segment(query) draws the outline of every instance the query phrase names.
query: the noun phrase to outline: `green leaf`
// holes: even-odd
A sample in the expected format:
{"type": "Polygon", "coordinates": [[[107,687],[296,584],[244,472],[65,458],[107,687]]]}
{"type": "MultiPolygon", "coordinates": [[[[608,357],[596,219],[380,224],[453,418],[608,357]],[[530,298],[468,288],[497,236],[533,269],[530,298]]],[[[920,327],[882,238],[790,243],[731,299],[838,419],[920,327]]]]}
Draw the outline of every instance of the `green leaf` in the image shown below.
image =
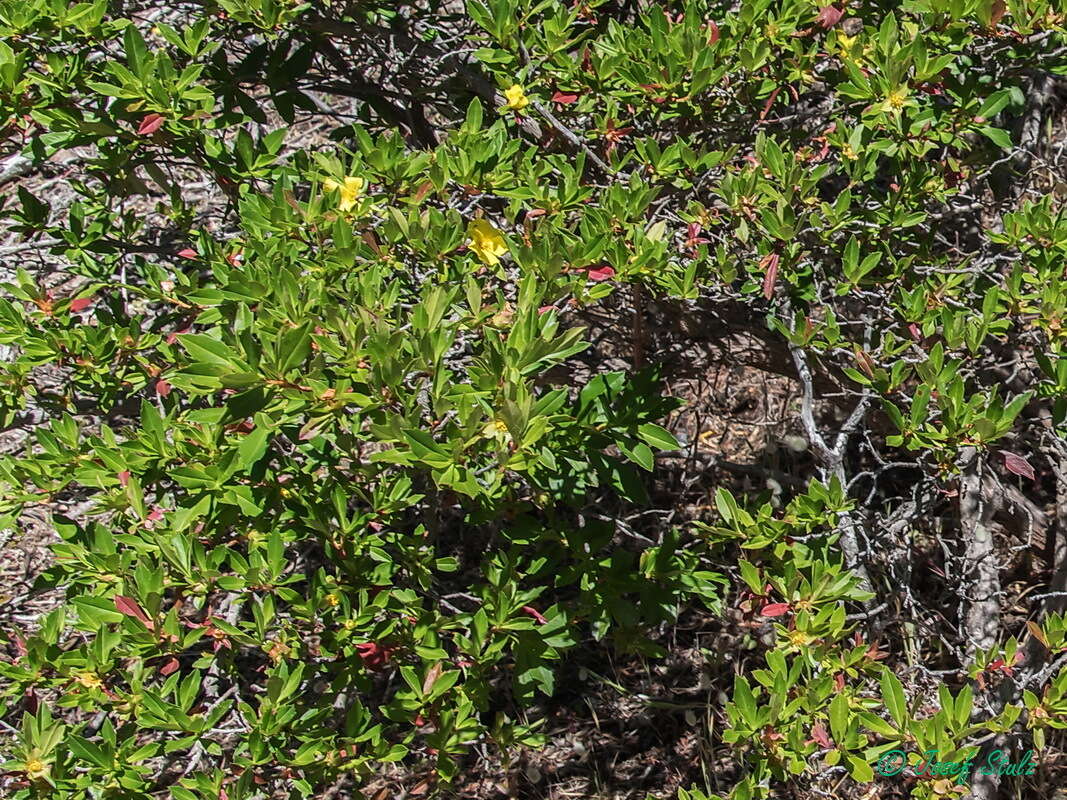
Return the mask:
{"type": "Polygon", "coordinates": [[[239,462],[241,469],[246,471],[262,458],[268,446],[270,435],[270,431],[264,426],[258,425],[252,432],[244,436],[238,446],[239,462]]]}
{"type": "Polygon", "coordinates": [[[642,439],[648,444],[660,450],[676,450],[679,446],[677,439],[665,428],[659,425],[652,423],[643,423],[638,428],[638,432],[642,439]]]}
{"type": "Polygon", "coordinates": [[[1007,131],[987,125],[979,126],[979,131],[991,141],[1003,150],[1010,150],[1013,146],[1011,138],[1007,131]]]}
{"type": "Polygon", "coordinates": [[[849,754],[847,758],[850,773],[853,779],[860,783],[868,783],[874,780],[874,773],[872,768],[868,762],[856,756],[849,754]]]}
{"type": "Polygon", "coordinates": [[[893,672],[884,668],[881,679],[881,686],[883,701],[893,720],[900,729],[905,730],[908,717],[908,710],[903,686],[893,672]]]}
{"type": "Polygon", "coordinates": [[[829,717],[832,737],[836,743],[842,744],[846,741],[848,732],[850,712],[848,700],[844,693],[837,693],[829,706],[829,717]]]}

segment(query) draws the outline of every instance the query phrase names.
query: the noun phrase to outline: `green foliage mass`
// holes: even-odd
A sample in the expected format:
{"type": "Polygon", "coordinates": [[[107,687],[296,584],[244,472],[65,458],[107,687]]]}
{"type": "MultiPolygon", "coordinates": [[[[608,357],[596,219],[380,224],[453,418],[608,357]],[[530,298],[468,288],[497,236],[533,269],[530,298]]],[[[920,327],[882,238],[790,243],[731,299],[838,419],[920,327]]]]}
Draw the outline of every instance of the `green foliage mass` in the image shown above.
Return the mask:
{"type": "MultiPolygon", "coordinates": [[[[62,588],[65,599],[30,631],[0,633],[0,717],[16,729],[6,753],[13,798],[316,798],[348,774],[356,787],[390,761],[426,767],[447,787],[477,742],[511,753],[544,740],[523,709],[555,691],[560,659],[589,639],[655,658],[664,652],[648,635],[687,607],[787,605],[759,667],[733,679],[722,736],[744,767],[728,796],[750,799],[831,769],[866,783],[880,754],[903,745],[962,761],[986,732],[1022,731],[1041,747],[1046,730],[1067,727],[1067,676],[1055,675],[997,713],[975,714],[972,686],[939,692],[936,714],[923,712],[858,631],[871,599],[844,540],[858,498],[832,464],[782,506],[717,491],[717,516],[670,527],[658,541],[622,542],[613,521],[586,512],[645,508],[660,453],[680,447],[664,423],[680,403],[665,393],[659,367],[610,371],[595,359],[579,313],[637,289],[695,310],[700,300],[746,307],[803,360],[836,364],[851,393],[887,420],[886,449],[919,456],[937,476],[952,481],[960,452],[1001,442],[1033,399],[1049,402],[1054,430],[1064,424],[1067,221],[1056,193],[1022,201],[998,231],[964,230],[952,216],[964,187],[1013,163],[1032,70],[1064,75],[1065,14],[1050,0],[910,0],[848,4],[849,29],[809,0],[614,4],[472,0],[464,6],[235,0],[186,4],[166,23],[104,2],[0,1],[0,117],[22,156],[36,165],[78,151],[84,171],[68,184],[76,199],[56,213],[47,194],[19,186],[2,209],[10,230],[61,259],[78,288],[61,297],[20,266],[0,296],[0,342],[15,354],[0,366],[0,415],[6,428],[32,427],[26,446],[0,458],[2,527],[18,529],[34,507],[82,498],[83,510],[50,517],[60,539],[38,589],[62,588]],[[305,77],[319,74],[348,39],[407,27],[426,49],[457,24],[473,59],[420,99],[422,120],[386,89],[362,92],[357,119],[334,125],[329,146],[292,146],[299,121],[330,114],[305,77]],[[1012,338],[1033,335],[1042,344],[1034,392],[1007,391],[973,365],[1012,338]],[[189,187],[206,181],[220,203],[210,212],[189,187]],[[809,103],[829,125],[788,124],[809,103]]],[[[1015,660],[1017,641],[977,654],[975,673],[1015,660]]],[[[1061,617],[1040,630],[1063,650],[1061,617]]],[[[934,797],[945,787],[926,781],[914,796],[934,797]]],[[[695,786],[678,797],[715,797],[695,786]]]]}

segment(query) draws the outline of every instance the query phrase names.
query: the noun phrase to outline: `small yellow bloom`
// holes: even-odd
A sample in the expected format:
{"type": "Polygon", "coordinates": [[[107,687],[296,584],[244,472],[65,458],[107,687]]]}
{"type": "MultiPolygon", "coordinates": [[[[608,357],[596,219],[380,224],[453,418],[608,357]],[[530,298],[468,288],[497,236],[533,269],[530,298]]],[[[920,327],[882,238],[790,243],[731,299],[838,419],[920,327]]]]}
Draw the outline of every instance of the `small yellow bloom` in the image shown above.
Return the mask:
{"type": "Polygon", "coordinates": [[[794,630],[788,634],[788,639],[791,645],[798,647],[803,647],[809,644],[813,639],[809,635],[802,631],[798,630],[794,630]]]}
{"type": "Polygon", "coordinates": [[[904,106],[907,100],[908,94],[907,90],[903,88],[898,88],[891,91],[888,95],[882,106],[883,110],[887,112],[893,112],[900,111],[904,106]]]}
{"type": "Polygon", "coordinates": [[[344,629],[350,631],[355,628],[357,623],[354,619],[346,619],[343,623],[344,629]]]}
{"type": "Polygon", "coordinates": [[[851,160],[855,160],[857,158],[857,154],[853,147],[849,143],[845,143],[842,147],[841,152],[842,156],[847,159],[851,160]]]}
{"type": "Polygon", "coordinates": [[[504,92],[507,102],[504,106],[509,109],[518,111],[523,109],[529,104],[529,100],[526,95],[522,86],[517,84],[514,84],[504,92]]]}
{"type": "Polygon", "coordinates": [[[503,420],[496,419],[487,423],[483,430],[483,435],[489,437],[502,436],[508,434],[508,429],[506,424],[503,420]]]}
{"type": "Polygon", "coordinates": [[[468,231],[471,240],[470,247],[484,264],[494,267],[499,261],[501,256],[508,252],[508,249],[501,232],[484,219],[476,219],[471,222],[468,231]]]}
{"type": "Polygon", "coordinates": [[[91,672],[83,672],[74,676],[76,681],[82,686],[89,689],[92,689],[101,687],[103,682],[97,675],[91,672]]]}
{"type": "Polygon", "coordinates": [[[350,211],[356,204],[362,193],[366,182],[360,177],[347,176],[342,183],[330,178],[324,180],[323,185],[329,191],[339,191],[341,196],[340,211],[345,212],[350,211]]]}
{"type": "Polygon", "coordinates": [[[340,602],[340,598],[337,593],[330,593],[325,596],[325,600],[329,606],[336,607],[340,602]]]}
{"type": "Polygon", "coordinates": [[[849,36],[842,34],[838,34],[836,41],[839,48],[839,56],[842,61],[849,62],[857,65],[861,65],[869,57],[873,50],[873,45],[869,44],[865,44],[858,53],[854,53],[855,47],[858,36],[849,36]]]}
{"type": "Polygon", "coordinates": [[[36,779],[45,776],[50,770],[49,766],[36,757],[25,762],[24,766],[24,770],[29,778],[36,779]]]}

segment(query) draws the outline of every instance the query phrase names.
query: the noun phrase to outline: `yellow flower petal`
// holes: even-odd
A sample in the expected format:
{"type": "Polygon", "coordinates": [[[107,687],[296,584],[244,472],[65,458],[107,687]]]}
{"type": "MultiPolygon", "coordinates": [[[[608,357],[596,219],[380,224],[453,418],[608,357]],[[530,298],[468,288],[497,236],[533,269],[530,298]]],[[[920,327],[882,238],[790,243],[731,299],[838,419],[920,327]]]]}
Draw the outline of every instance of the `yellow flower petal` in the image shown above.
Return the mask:
{"type": "Polygon", "coordinates": [[[362,194],[365,183],[363,178],[352,176],[347,176],[342,183],[330,178],[323,180],[323,186],[329,191],[336,191],[340,193],[340,202],[339,207],[342,212],[347,212],[355,206],[362,194]]]}
{"type": "Polygon", "coordinates": [[[86,688],[97,688],[102,685],[102,681],[96,674],[89,672],[76,674],[75,679],[80,685],[86,688]]]}
{"type": "Polygon", "coordinates": [[[507,100],[506,107],[513,110],[520,110],[524,108],[529,104],[529,100],[526,96],[523,87],[515,83],[503,93],[507,100]]]}
{"type": "Polygon", "coordinates": [[[471,222],[468,231],[471,240],[470,248],[485,265],[493,266],[499,263],[500,257],[508,252],[508,249],[501,232],[484,219],[478,219],[471,222]]]}
{"type": "Polygon", "coordinates": [[[890,113],[899,111],[905,106],[908,96],[907,90],[903,88],[898,88],[889,92],[886,99],[882,105],[882,108],[885,112],[890,113]]]}
{"type": "Polygon", "coordinates": [[[49,767],[39,759],[30,759],[24,763],[24,770],[31,779],[40,778],[49,772],[49,767]]]}
{"type": "Polygon", "coordinates": [[[508,429],[506,423],[499,419],[495,419],[486,424],[483,429],[483,435],[489,437],[494,437],[508,434],[508,429]]]}

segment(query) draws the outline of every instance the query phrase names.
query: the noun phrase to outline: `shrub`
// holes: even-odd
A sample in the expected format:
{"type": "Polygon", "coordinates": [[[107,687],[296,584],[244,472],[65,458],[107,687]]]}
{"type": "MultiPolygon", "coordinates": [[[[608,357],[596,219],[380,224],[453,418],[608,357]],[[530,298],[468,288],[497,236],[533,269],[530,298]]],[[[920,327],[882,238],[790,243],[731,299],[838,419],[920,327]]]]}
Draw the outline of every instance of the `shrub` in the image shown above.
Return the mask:
{"type": "MultiPolygon", "coordinates": [[[[1027,510],[1026,535],[1064,486],[1064,195],[1039,146],[1067,73],[1063,13],[1049,0],[930,0],[820,7],[812,2],[559,3],[507,0],[447,4],[309,3],[239,0],[172,5],[3,0],[0,4],[0,108],[17,171],[43,170],[75,153],[68,203],[22,180],[3,207],[18,252],[47,252],[65,281],[20,265],[0,297],[4,425],[27,433],[0,462],[5,527],[17,530],[43,505],[59,541],[36,589],[62,589],[64,600],[27,630],[6,632],[0,717],[12,732],[7,765],[11,797],[327,797],[397,761],[448,788],[477,742],[507,755],[545,740],[531,705],[555,691],[560,661],[594,641],[653,659],[665,654],[655,632],[695,605],[773,624],[773,642],[754,648],[758,665],[715,677],[730,689],[718,742],[733,746],[740,772],[725,791],[739,800],[843,779],[867,783],[880,756],[898,748],[957,762],[1010,739],[1042,749],[1065,723],[1061,663],[1063,569],[1025,621],[1003,613],[997,505],[1027,510]],[[739,328],[766,346],[767,369],[792,376],[800,388],[799,422],[816,463],[790,491],[746,492],[723,481],[708,512],[682,513],[644,535],[623,520],[663,499],[657,470],[683,450],[651,321],[675,314],[679,329],[715,340],[739,328]],[[960,585],[924,593],[912,577],[943,544],[960,585]],[[998,484],[1034,479],[1037,447],[1048,466],[1031,505],[998,484]],[[589,326],[628,304],[634,325],[608,319],[606,345],[589,326]],[[308,123],[329,128],[329,140],[297,141],[308,123]],[[919,659],[958,677],[933,683],[919,659]],[[330,105],[354,97],[351,115],[330,105]]],[[[947,795],[946,780],[915,782],[913,797],[947,795]]],[[[976,777],[975,792],[992,797],[992,780],[976,777]]],[[[719,797],[687,785],[678,797],[719,797]]]]}

